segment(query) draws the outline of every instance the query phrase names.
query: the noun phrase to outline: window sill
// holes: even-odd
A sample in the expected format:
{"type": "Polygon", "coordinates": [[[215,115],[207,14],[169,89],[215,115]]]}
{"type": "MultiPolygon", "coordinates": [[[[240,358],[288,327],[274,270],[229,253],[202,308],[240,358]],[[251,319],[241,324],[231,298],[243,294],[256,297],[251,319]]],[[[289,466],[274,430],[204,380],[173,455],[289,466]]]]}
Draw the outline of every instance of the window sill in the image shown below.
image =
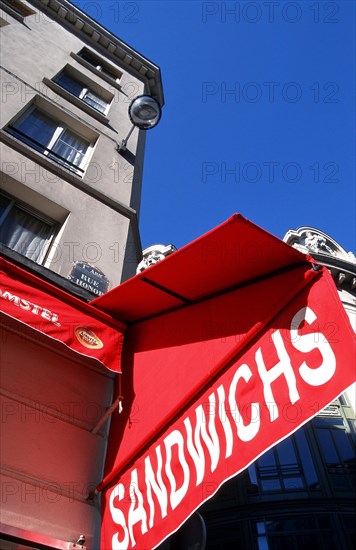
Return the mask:
{"type": "Polygon", "coordinates": [[[20,13],[15,7],[13,8],[9,5],[4,2],[0,1],[0,8],[9,15],[21,23],[24,23],[25,17],[26,17],[30,15],[34,15],[36,12],[28,7],[28,6],[23,5],[24,11],[24,13],[20,13]]]}
{"type": "Polygon", "coordinates": [[[57,94],[73,104],[103,124],[107,125],[109,124],[109,120],[107,116],[101,113],[87,104],[82,100],[69,92],[48,78],[44,77],[43,80],[44,84],[57,94]]]}
{"type": "Polygon", "coordinates": [[[73,59],[99,77],[117,89],[121,91],[121,86],[118,82],[118,81],[113,78],[111,78],[88,62],[78,55],[71,51],[70,55],[73,59]]]}
{"type": "Polygon", "coordinates": [[[0,132],[0,141],[11,147],[15,150],[29,158],[34,162],[42,166],[67,181],[76,182],[82,186],[84,184],[83,180],[85,175],[81,176],[71,170],[47,157],[6,131],[3,128],[0,132]]]}

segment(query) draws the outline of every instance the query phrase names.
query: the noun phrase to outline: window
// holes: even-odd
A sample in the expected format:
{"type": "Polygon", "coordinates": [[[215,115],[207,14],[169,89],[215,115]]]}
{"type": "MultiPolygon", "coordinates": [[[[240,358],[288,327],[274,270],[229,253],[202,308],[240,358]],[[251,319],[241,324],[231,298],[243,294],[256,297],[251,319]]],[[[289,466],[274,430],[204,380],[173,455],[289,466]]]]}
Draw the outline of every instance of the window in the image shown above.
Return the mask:
{"type": "Polygon", "coordinates": [[[74,59],[83,66],[91,71],[116,88],[120,89],[120,84],[116,81],[120,80],[123,74],[117,67],[108,63],[97,55],[86,48],[83,48],[78,54],[73,52],[69,55],[74,59]]]}
{"type": "Polygon", "coordinates": [[[7,131],[34,149],[70,170],[80,175],[84,174],[83,166],[85,157],[90,145],[88,141],[77,134],[69,128],[63,123],[56,120],[35,107],[32,107],[11,125],[7,127],[7,131]]]}
{"type": "Polygon", "coordinates": [[[305,516],[304,515],[292,517],[278,517],[262,518],[254,524],[253,529],[257,544],[254,548],[258,548],[258,550],[298,550],[302,548],[312,548],[315,550],[333,550],[339,548],[337,538],[335,534],[331,516],[319,516],[313,515],[305,516]]]}
{"type": "Polygon", "coordinates": [[[85,84],[81,82],[76,78],[70,74],[66,71],[63,71],[53,79],[53,81],[69,92],[77,97],[93,108],[101,113],[106,114],[109,106],[107,101],[98,94],[96,93],[85,84]]]}
{"type": "Polygon", "coordinates": [[[349,490],[354,488],[355,484],[355,450],[352,438],[350,438],[347,432],[348,427],[344,422],[344,418],[324,417],[318,415],[312,421],[320,448],[323,461],[334,489],[339,490],[349,490]]]}
{"type": "Polygon", "coordinates": [[[115,71],[115,69],[110,67],[88,50],[84,49],[77,55],[88,63],[96,69],[101,72],[105,75],[115,80],[120,77],[121,77],[121,73],[115,71]]]}
{"type": "Polygon", "coordinates": [[[312,457],[304,431],[301,429],[293,435],[284,440],[268,451],[252,464],[248,469],[251,485],[250,494],[253,494],[252,488],[254,488],[254,493],[277,492],[284,492],[304,490],[315,490],[320,488],[319,483],[312,457]]]}
{"type": "Polygon", "coordinates": [[[0,242],[15,251],[38,263],[42,263],[44,259],[54,235],[56,227],[54,222],[26,205],[6,195],[0,194],[0,242]]]}

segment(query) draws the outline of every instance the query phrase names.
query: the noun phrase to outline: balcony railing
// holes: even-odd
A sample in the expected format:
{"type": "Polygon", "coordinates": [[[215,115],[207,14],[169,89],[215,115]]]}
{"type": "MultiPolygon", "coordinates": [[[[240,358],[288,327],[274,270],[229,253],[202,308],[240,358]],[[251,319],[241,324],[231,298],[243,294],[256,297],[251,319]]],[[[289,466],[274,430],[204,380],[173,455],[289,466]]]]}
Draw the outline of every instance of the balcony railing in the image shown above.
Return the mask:
{"type": "Polygon", "coordinates": [[[63,166],[72,172],[77,173],[84,174],[84,170],[77,165],[69,161],[65,158],[56,153],[52,150],[42,145],[42,144],[13,126],[9,125],[7,128],[7,131],[19,139],[23,142],[29,144],[32,148],[50,158],[59,164],[63,166]]]}

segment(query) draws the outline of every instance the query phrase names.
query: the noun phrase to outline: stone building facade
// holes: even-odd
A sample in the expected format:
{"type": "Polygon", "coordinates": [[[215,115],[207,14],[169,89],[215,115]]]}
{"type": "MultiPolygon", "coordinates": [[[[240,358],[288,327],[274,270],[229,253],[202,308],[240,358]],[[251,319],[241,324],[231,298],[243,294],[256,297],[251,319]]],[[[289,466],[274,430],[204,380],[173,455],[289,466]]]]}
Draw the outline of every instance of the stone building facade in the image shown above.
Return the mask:
{"type": "MultiPolygon", "coordinates": [[[[89,264],[101,275],[107,290],[134,274],[141,257],[141,246],[138,226],[144,153],[145,132],[135,129],[130,138],[125,153],[119,154],[116,147],[127,135],[132,125],[128,113],[129,102],[143,94],[151,95],[163,106],[163,95],[159,68],[68,2],[39,0],[28,2],[1,2],[1,145],[1,200],[2,216],[0,228],[2,245],[65,278],[70,277],[77,262],[89,264]],[[16,229],[20,226],[25,229],[20,240],[16,229]]],[[[98,294],[102,291],[80,276],[74,272],[72,279],[82,288],[98,294]]]]}

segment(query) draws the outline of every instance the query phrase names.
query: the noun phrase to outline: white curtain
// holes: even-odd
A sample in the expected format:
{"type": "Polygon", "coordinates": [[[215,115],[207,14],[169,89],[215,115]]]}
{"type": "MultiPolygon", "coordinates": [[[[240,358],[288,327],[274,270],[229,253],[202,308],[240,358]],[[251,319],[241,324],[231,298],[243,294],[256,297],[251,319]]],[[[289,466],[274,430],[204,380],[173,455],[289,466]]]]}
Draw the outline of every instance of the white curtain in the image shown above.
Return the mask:
{"type": "Polygon", "coordinates": [[[51,226],[18,208],[14,206],[0,228],[0,241],[7,246],[34,261],[38,261],[43,251],[43,249],[51,234],[52,229],[51,226]]]}
{"type": "Polygon", "coordinates": [[[90,91],[89,91],[85,93],[83,100],[88,104],[97,110],[102,113],[105,113],[108,104],[105,100],[98,96],[94,93],[90,91]]]}
{"type": "Polygon", "coordinates": [[[80,165],[82,161],[88,146],[87,142],[72,132],[68,130],[64,130],[52,148],[52,151],[59,155],[62,158],[77,166],[80,165]]]}

